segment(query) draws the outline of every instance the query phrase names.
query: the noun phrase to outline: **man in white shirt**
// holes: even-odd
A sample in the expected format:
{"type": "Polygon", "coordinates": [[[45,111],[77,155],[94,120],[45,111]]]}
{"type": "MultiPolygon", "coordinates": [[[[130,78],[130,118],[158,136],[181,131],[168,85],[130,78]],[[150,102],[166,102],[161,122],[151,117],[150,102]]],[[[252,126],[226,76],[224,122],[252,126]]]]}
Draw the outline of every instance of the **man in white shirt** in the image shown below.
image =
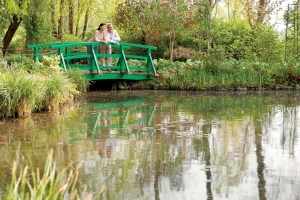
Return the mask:
{"type": "MultiPolygon", "coordinates": [[[[108,23],[107,25],[107,29],[105,31],[105,35],[107,39],[107,42],[116,43],[118,46],[120,41],[121,40],[119,35],[117,31],[113,29],[113,27],[112,23],[108,23]]],[[[112,48],[111,45],[107,45],[106,49],[106,53],[109,54],[113,53],[112,52],[112,48]]],[[[112,57],[109,57],[108,56],[107,61],[108,66],[112,66],[112,57]]]]}

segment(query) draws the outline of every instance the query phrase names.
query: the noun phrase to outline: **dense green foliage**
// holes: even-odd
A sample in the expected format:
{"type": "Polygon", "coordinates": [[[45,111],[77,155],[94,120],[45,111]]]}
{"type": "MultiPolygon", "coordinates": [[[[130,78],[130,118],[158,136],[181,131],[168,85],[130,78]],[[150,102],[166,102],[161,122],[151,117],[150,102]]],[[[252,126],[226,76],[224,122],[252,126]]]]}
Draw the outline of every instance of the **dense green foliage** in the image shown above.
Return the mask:
{"type": "MultiPolygon", "coordinates": [[[[60,41],[87,41],[101,22],[113,22],[115,27],[119,32],[123,41],[156,46],[160,49],[156,53],[156,57],[174,60],[205,59],[208,55],[212,59],[216,58],[223,59],[248,59],[266,62],[282,61],[284,55],[282,42],[278,37],[278,32],[262,19],[258,20],[254,13],[259,13],[261,8],[244,0],[228,2],[222,5],[220,0],[209,1],[203,0],[197,1],[197,4],[187,1],[166,1],[162,2],[158,1],[119,1],[111,0],[104,2],[97,0],[72,0],[68,1],[58,0],[46,1],[42,3],[37,0],[10,0],[2,2],[1,10],[5,11],[1,16],[0,29],[0,37],[2,41],[14,15],[18,16],[22,21],[9,47],[10,53],[23,51],[26,44],[30,44],[60,41]],[[251,16],[245,17],[246,10],[254,12],[251,16]],[[226,17],[223,12],[228,12],[226,17]],[[245,10],[241,12],[236,10],[245,10]]],[[[270,13],[266,11],[262,17],[267,18],[270,13]]],[[[268,3],[271,8],[274,4],[268,3]]]]}
{"type": "Polygon", "coordinates": [[[0,118],[4,117],[23,116],[30,115],[31,112],[46,110],[58,109],[62,105],[72,100],[82,92],[85,92],[88,85],[88,82],[81,77],[80,73],[75,71],[65,72],[61,71],[59,67],[57,58],[44,58],[42,64],[38,62],[34,63],[30,60],[25,60],[23,63],[11,62],[16,58],[12,57],[9,62],[1,58],[0,67],[0,118]]]}
{"type": "Polygon", "coordinates": [[[230,59],[225,62],[219,63],[217,68],[213,63],[195,61],[181,62],[177,61],[170,67],[168,60],[162,60],[154,61],[158,72],[161,76],[156,79],[156,80],[144,83],[142,87],[148,87],[154,89],[190,90],[238,90],[253,89],[257,90],[266,89],[296,89],[300,87],[300,69],[298,65],[287,65],[283,63],[274,64],[270,64],[257,61],[238,61],[234,59],[230,59]]]}
{"type": "MultiPolygon", "coordinates": [[[[160,60],[156,65],[162,77],[152,83],[152,88],[201,90],[206,89],[227,88],[278,88],[287,87],[298,88],[299,71],[297,61],[288,51],[289,62],[285,61],[284,42],[275,28],[268,23],[268,17],[278,6],[277,2],[236,0],[223,3],[219,0],[208,1],[204,0],[197,1],[197,4],[189,1],[135,1],[122,1],[108,0],[109,7],[101,1],[95,0],[52,0],[41,4],[36,0],[26,0],[18,1],[10,0],[3,2],[6,17],[1,23],[1,40],[14,15],[20,16],[23,20],[10,46],[11,53],[16,53],[23,50],[26,42],[31,44],[36,43],[59,41],[87,41],[94,32],[100,22],[113,22],[123,41],[158,46],[158,51],[154,53],[153,57],[160,60]],[[39,12],[35,12],[38,7],[39,12]]],[[[24,77],[31,77],[30,81],[34,79],[35,73],[38,73],[36,81],[43,82],[47,89],[39,88],[41,84],[31,86],[22,98],[26,100],[31,94],[33,100],[29,107],[34,110],[45,109],[46,102],[61,103],[79,90],[86,91],[87,83],[82,80],[78,72],[72,71],[63,74],[49,65],[46,59],[44,65],[53,72],[45,72],[36,63],[26,64],[25,71],[22,63],[14,73],[25,73],[24,77]],[[36,87],[42,94],[35,96],[30,89],[36,87]],[[66,83],[58,79],[66,74],[68,78],[66,83]],[[46,78],[39,80],[44,74],[48,74],[46,78]],[[60,91],[68,91],[72,94],[65,93],[60,91]],[[49,97],[46,101],[44,96],[49,97]]],[[[7,62],[12,62],[13,58],[7,58],[7,62]]],[[[4,69],[2,73],[7,73],[8,69],[4,69]]],[[[14,56],[16,60],[22,56],[14,56]]],[[[29,81],[23,78],[23,82],[29,81]]],[[[16,111],[10,110],[11,114],[16,111]]]]}

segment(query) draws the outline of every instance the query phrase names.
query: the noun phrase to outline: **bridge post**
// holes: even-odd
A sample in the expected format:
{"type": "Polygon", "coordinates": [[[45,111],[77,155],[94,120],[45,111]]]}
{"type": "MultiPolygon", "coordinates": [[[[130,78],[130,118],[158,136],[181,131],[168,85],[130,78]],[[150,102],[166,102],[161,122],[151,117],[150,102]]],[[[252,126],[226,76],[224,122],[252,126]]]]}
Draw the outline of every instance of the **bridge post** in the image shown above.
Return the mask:
{"type": "Polygon", "coordinates": [[[120,45],[120,60],[119,58],[120,64],[120,73],[124,73],[125,69],[125,63],[123,55],[124,55],[124,49],[123,45],[120,45]]]}
{"type": "Polygon", "coordinates": [[[60,67],[63,67],[66,71],[66,64],[64,58],[64,50],[63,52],[64,48],[63,47],[59,47],[58,50],[58,52],[60,56],[60,67]]]}
{"type": "Polygon", "coordinates": [[[90,72],[93,73],[95,69],[95,61],[93,57],[93,51],[95,48],[94,44],[92,44],[87,47],[91,49],[89,49],[90,59],[90,72]]]}
{"type": "MultiPolygon", "coordinates": [[[[66,56],[69,56],[71,54],[70,47],[67,46],[66,49],[66,56]]],[[[70,60],[67,60],[66,63],[66,64],[69,69],[70,65],[70,60]]]]}
{"type": "Polygon", "coordinates": [[[153,60],[151,54],[151,50],[149,47],[147,50],[147,73],[150,74],[151,74],[152,71],[156,76],[156,71],[154,67],[153,60]]]}
{"type": "Polygon", "coordinates": [[[147,49],[147,73],[150,74],[151,72],[151,60],[150,62],[151,56],[150,58],[151,53],[151,49],[147,49]]]}
{"type": "Polygon", "coordinates": [[[34,61],[38,61],[39,60],[38,55],[39,57],[38,53],[39,55],[39,47],[34,47],[34,61]]]}

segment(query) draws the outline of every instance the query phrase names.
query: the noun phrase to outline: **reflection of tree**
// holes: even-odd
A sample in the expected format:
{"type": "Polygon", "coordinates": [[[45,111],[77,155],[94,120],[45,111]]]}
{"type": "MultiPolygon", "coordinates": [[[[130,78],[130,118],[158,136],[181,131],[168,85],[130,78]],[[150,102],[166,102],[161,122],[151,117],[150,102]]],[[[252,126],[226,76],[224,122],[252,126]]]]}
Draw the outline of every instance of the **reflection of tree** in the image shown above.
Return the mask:
{"type": "Polygon", "coordinates": [[[157,159],[155,162],[155,169],[154,182],[154,186],[155,200],[160,200],[159,193],[159,179],[161,172],[160,173],[161,160],[157,159]]]}
{"type": "Polygon", "coordinates": [[[160,183],[161,178],[164,177],[168,179],[170,183],[171,190],[179,191],[182,187],[183,179],[182,180],[183,170],[183,162],[185,158],[185,153],[186,144],[184,144],[184,140],[180,140],[180,142],[175,138],[170,136],[160,135],[160,134],[155,136],[156,138],[155,146],[153,158],[155,158],[154,165],[154,189],[155,199],[158,200],[160,199],[160,193],[159,189],[163,183],[160,183]]]}
{"type": "Polygon", "coordinates": [[[298,108],[296,107],[284,107],[282,108],[283,116],[283,122],[282,141],[282,146],[285,147],[286,145],[288,150],[289,148],[289,152],[292,157],[294,156],[294,151],[295,141],[297,138],[297,123],[298,117],[297,119],[298,113],[298,108]]]}
{"type": "Polygon", "coordinates": [[[254,119],[255,133],[256,154],[257,162],[257,175],[259,180],[258,183],[258,187],[259,199],[262,200],[266,199],[266,191],[265,186],[266,182],[264,176],[264,172],[265,168],[263,152],[262,143],[262,130],[261,123],[257,120],[254,119]]]}
{"type": "MultiPolygon", "coordinates": [[[[212,191],[211,182],[212,178],[211,167],[210,159],[211,159],[210,151],[210,147],[208,139],[208,137],[203,137],[203,145],[205,166],[206,181],[206,188],[207,198],[208,200],[212,200],[213,199],[213,195],[212,191]]],[[[210,135],[211,131],[210,124],[205,124],[203,127],[203,133],[206,134],[210,135]]]]}

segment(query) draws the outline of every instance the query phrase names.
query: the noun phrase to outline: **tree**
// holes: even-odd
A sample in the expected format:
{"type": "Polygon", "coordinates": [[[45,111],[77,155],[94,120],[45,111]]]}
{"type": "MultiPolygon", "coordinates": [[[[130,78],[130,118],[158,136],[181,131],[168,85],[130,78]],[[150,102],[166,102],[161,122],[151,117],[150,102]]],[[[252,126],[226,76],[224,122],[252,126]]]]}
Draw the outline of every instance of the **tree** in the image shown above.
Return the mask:
{"type": "Polygon", "coordinates": [[[26,15],[26,11],[28,4],[31,0],[8,0],[4,2],[3,7],[3,13],[1,16],[1,20],[3,19],[2,23],[1,24],[1,30],[6,30],[2,41],[2,50],[3,56],[5,56],[7,52],[9,46],[12,40],[12,39],[25,15],[26,15]]]}
{"type": "Polygon", "coordinates": [[[180,35],[181,31],[183,31],[187,24],[185,24],[189,15],[188,14],[188,8],[184,1],[180,1],[176,2],[172,1],[164,1],[165,3],[160,5],[160,4],[161,3],[157,4],[157,8],[159,19],[160,23],[161,23],[160,27],[161,27],[160,31],[165,31],[169,41],[169,57],[170,63],[172,66],[174,50],[174,46],[176,38],[180,35]],[[160,12],[161,14],[160,16],[159,14],[160,12]]]}
{"type": "Polygon", "coordinates": [[[93,13],[92,7],[93,8],[95,7],[94,3],[95,5],[95,1],[93,0],[88,0],[88,3],[85,11],[84,22],[82,34],[82,39],[85,39],[88,25],[91,15],[91,13],[93,13]]]}
{"type": "Polygon", "coordinates": [[[77,8],[76,21],[75,25],[76,23],[75,27],[76,25],[75,32],[75,36],[78,36],[79,34],[79,27],[80,21],[85,9],[85,5],[87,4],[86,0],[78,0],[77,3],[77,8]]]}
{"type": "Polygon", "coordinates": [[[227,14],[228,20],[234,20],[240,18],[242,15],[242,9],[243,11],[242,5],[240,1],[241,0],[225,0],[225,2],[227,10],[227,14]]]}
{"type": "Polygon", "coordinates": [[[51,1],[44,1],[41,5],[40,0],[31,0],[31,1],[27,9],[27,14],[24,18],[24,22],[26,31],[26,44],[32,44],[53,41],[52,32],[53,28],[53,24],[51,19],[52,12],[47,8],[51,7],[51,1]]]}
{"type": "Polygon", "coordinates": [[[60,15],[58,27],[58,37],[59,39],[63,39],[64,29],[64,20],[65,4],[65,0],[60,0],[60,15]]]}
{"type": "Polygon", "coordinates": [[[198,13],[196,16],[199,23],[199,33],[201,38],[203,39],[207,46],[206,45],[207,53],[209,54],[212,47],[211,25],[212,20],[214,19],[216,14],[213,13],[217,5],[220,1],[221,0],[200,0],[197,7],[198,7],[198,13]]]}
{"type": "Polygon", "coordinates": [[[278,9],[280,9],[280,5],[287,0],[272,0],[274,1],[268,0],[240,0],[240,1],[244,8],[244,15],[253,30],[258,24],[261,24],[267,21],[269,15],[278,9]]]}
{"type": "Polygon", "coordinates": [[[176,39],[185,28],[189,21],[188,18],[192,18],[188,14],[188,5],[183,0],[177,1],[168,0],[166,1],[144,1],[140,2],[132,1],[127,1],[121,4],[117,7],[118,11],[118,14],[115,19],[115,23],[119,25],[119,27],[128,33],[132,37],[140,38],[142,44],[149,44],[159,46],[161,47],[165,41],[168,41],[170,64],[173,60],[173,51],[176,39]]]}
{"type": "Polygon", "coordinates": [[[69,27],[69,32],[70,34],[74,34],[74,14],[75,16],[74,11],[75,13],[74,9],[75,11],[74,4],[74,0],[69,0],[69,8],[68,6],[69,10],[69,25],[68,23],[69,27]]]}

